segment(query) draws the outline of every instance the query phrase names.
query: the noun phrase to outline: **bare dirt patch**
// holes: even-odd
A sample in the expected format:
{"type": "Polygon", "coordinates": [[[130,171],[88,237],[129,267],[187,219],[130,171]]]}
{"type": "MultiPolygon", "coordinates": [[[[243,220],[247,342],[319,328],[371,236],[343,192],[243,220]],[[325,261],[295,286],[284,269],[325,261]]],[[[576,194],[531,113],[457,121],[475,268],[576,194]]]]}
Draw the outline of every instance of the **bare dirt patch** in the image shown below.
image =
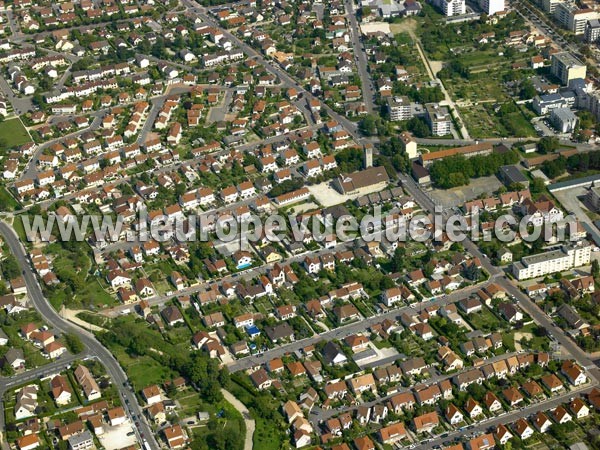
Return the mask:
{"type": "Polygon", "coordinates": [[[395,34],[404,33],[409,33],[413,37],[417,29],[417,21],[413,19],[407,19],[398,23],[394,23],[389,25],[390,31],[395,34]]]}

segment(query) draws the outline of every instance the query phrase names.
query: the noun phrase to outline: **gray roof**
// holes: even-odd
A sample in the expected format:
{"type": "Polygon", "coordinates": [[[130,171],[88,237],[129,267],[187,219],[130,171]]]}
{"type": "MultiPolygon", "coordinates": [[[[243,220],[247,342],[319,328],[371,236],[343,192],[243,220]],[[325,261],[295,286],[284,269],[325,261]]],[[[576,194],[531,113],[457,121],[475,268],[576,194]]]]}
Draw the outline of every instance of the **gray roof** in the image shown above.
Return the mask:
{"type": "Polygon", "coordinates": [[[322,351],[323,357],[326,363],[332,364],[334,360],[337,356],[341,354],[345,358],[345,354],[341,351],[340,347],[335,343],[330,341],[324,347],[322,351]]]}
{"type": "Polygon", "coordinates": [[[591,175],[591,176],[579,178],[567,181],[555,183],[548,186],[548,190],[551,192],[558,189],[558,190],[568,188],[570,187],[583,186],[587,184],[591,185],[595,181],[600,180],[600,175],[591,175]]]}
{"type": "Polygon", "coordinates": [[[274,342],[278,340],[283,339],[289,338],[294,335],[294,331],[289,324],[284,322],[271,327],[271,326],[265,327],[265,331],[268,337],[274,342]]]}
{"type": "Polygon", "coordinates": [[[522,262],[527,266],[545,261],[548,261],[565,257],[566,253],[561,249],[553,250],[538,254],[529,256],[522,257],[522,262]]]}
{"type": "Polygon", "coordinates": [[[4,357],[7,362],[12,365],[17,359],[21,359],[24,360],[24,355],[22,349],[10,348],[7,352],[4,357]]]}
{"type": "Polygon", "coordinates": [[[577,120],[577,116],[568,108],[558,108],[551,111],[551,117],[554,117],[564,122],[575,120],[577,120]]]}
{"type": "Polygon", "coordinates": [[[504,177],[508,180],[513,183],[528,183],[528,180],[521,172],[516,166],[512,165],[501,166],[500,170],[504,177]]]}
{"type": "Polygon", "coordinates": [[[564,65],[569,67],[578,66],[583,66],[584,64],[578,59],[575,56],[568,52],[562,52],[558,53],[555,53],[552,57],[559,61],[564,65]]]}
{"type": "Polygon", "coordinates": [[[93,441],[93,438],[90,432],[91,431],[86,430],[81,433],[72,436],[68,438],[68,441],[71,448],[74,448],[83,443],[87,441],[93,441]]]}

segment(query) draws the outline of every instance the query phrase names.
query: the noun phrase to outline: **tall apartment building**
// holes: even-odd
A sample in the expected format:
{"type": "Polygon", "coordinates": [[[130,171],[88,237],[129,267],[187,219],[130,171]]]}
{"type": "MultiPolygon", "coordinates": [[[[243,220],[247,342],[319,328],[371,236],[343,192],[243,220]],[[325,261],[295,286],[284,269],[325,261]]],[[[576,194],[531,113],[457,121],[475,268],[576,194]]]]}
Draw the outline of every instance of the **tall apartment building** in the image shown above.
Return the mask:
{"type": "Polygon", "coordinates": [[[578,78],[585,79],[587,72],[587,68],[585,64],[568,52],[561,52],[552,55],[552,64],[551,71],[553,75],[560,79],[563,85],[568,85],[570,81],[578,78]]]}
{"type": "Polygon", "coordinates": [[[465,0],[431,0],[433,5],[439,9],[444,15],[448,17],[458,15],[464,15],[466,12],[466,4],[465,0]]]}
{"type": "Polygon", "coordinates": [[[600,14],[593,10],[588,8],[584,9],[580,9],[576,4],[564,2],[557,5],[554,12],[554,16],[558,23],[564,28],[578,35],[585,33],[586,25],[589,20],[597,19],[600,14]]]}
{"type": "Polygon", "coordinates": [[[520,262],[513,263],[512,270],[514,276],[519,280],[540,277],[553,273],[560,272],[573,268],[589,264],[591,259],[591,245],[583,241],[582,245],[570,246],[563,246],[559,249],[552,250],[539,254],[523,257],[520,262]]]}
{"type": "Polygon", "coordinates": [[[585,30],[584,35],[586,42],[592,43],[597,42],[600,38],[600,19],[592,19],[587,22],[585,30]]]}
{"type": "Polygon", "coordinates": [[[559,4],[564,2],[564,0],[541,0],[541,6],[544,11],[549,14],[554,14],[555,12],[556,8],[559,4]]]}
{"type": "Polygon", "coordinates": [[[600,93],[595,92],[590,95],[589,100],[589,110],[594,116],[597,120],[600,120],[600,93]]]}
{"type": "Polygon", "coordinates": [[[425,118],[430,128],[433,135],[438,136],[443,136],[451,133],[451,120],[450,113],[448,108],[435,103],[425,104],[425,118]]]}
{"type": "Polygon", "coordinates": [[[490,16],[505,10],[505,0],[479,0],[479,6],[483,12],[490,16]]]}
{"type": "Polygon", "coordinates": [[[388,111],[389,111],[391,121],[398,121],[407,120],[412,117],[409,98],[405,96],[400,97],[389,97],[387,100],[388,111]]]}

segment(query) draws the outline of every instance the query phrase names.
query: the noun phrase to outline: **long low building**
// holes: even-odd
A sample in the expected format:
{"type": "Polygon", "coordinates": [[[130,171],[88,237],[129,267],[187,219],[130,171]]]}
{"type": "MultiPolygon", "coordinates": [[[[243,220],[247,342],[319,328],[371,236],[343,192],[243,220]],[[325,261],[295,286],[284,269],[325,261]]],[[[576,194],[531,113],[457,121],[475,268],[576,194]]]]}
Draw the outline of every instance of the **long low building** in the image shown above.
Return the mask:
{"type": "Polygon", "coordinates": [[[576,246],[563,246],[559,249],[555,249],[542,253],[522,258],[520,262],[515,262],[512,267],[512,274],[519,280],[541,277],[554,273],[563,271],[589,264],[591,260],[591,245],[586,242],[576,246]]]}
{"type": "Polygon", "coordinates": [[[423,166],[428,166],[439,160],[456,155],[462,155],[468,158],[477,155],[490,155],[493,151],[493,144],[489,142],[483,142],[483,143],[467,146],[443,150],[422,154],[420,156],[420,161],[423,166]]]}
{"type": "Polygon", "coordinates": [[[279,206],[286,206],[295,203],[303,201],[309,198],[310,194],[309,190],[305,187],[293,191],[282,195],[275,198],[275,203],[279,206]]]}

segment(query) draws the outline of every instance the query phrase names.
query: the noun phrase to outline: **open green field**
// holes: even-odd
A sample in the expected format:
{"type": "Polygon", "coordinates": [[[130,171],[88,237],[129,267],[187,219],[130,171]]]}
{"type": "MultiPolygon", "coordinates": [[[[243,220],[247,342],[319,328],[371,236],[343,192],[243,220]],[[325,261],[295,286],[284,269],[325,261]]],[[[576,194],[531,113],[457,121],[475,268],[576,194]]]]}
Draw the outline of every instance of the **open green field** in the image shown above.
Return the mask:
{"type": "Polygon", "coordinates": [[[484,331],[494,332],[499,331],[503,328],[504,323],[497,317],[486,307],[484,306],[480,312],[476,313],[472,313],[467,316],[467,319],[472,326],[477,329],[484,331]]]}
{"type": "Polygon", "coordinates": [[[519,110],[508,114],[501,118],[495,115],[492,104],[487,103],[485,104],[472,105],[468,107],[460,108],[460,113],[470,133],[473,138],[513,137],[531,137],[536,136],[535,130],[528,119],[519,110]]]}
{"type": "Polygon", "coordinates": [[[278,450],[281,446],[280,435],[280,431],[275,424],[271,423],[263,418],[257,417],[255,421],[256,428],[253,437],[253,448],[264,450],[278,450]]]}
{"type": "Polygon", "coordinates": [[[111,349],[125,369],[135,389],[138,390],[152,384],[161,384],[165,381],[179,376],[179,374],[172,371],[167,367],[161,365],[150,356],[143,356],[133,358],[120,348],[111,349]]]}
{"type": "Polygon", "coordinates": [[[0,122],[0,153],[6,150],[32,141],[25,128],[19,119],[15,118],[7,121],[0,122]]]}
{"type": "Polygon", "coordinates": [[[13,211],[19,208],[19,204],[14,198],[7,190],[5,187],[0,187],[0,211],[13,211]]]}
{"type": "Polygon", "coordinates": [[[454,78],[449,80],[445,80],[444,84],[455,101],[463,102],[497,102],[501,103],[510,100],[509,95],[503,87],[500,75],[486,74],[488,76],[478,76],[468,80],[461,78],[454,78]]]}
{"type": "MultiPolygon", "coordinates": [[[[211,431],[208,426],[193,427],[193,440],[197,440],[205,442],[210,442],[210,434],[214,435],[217,433],[221,435],[231,435],[239,437],[233,444],[227,447],[232,450],[239,450],[243,449],[244,437],[246,431],[244,422],[240,413],[234,409],[232,405],[224,401],[214,405],[207,405],[205,404],[200,407],[199,411],[208,411],[213,417],[216,413],[220,416],[217,420],[217,431],[211,431]]],[[[262,449],[268,447],[257,447],[253,447],[262,449]]],[[[277,449],[280,447],[274,447],[277,449]]]]}

